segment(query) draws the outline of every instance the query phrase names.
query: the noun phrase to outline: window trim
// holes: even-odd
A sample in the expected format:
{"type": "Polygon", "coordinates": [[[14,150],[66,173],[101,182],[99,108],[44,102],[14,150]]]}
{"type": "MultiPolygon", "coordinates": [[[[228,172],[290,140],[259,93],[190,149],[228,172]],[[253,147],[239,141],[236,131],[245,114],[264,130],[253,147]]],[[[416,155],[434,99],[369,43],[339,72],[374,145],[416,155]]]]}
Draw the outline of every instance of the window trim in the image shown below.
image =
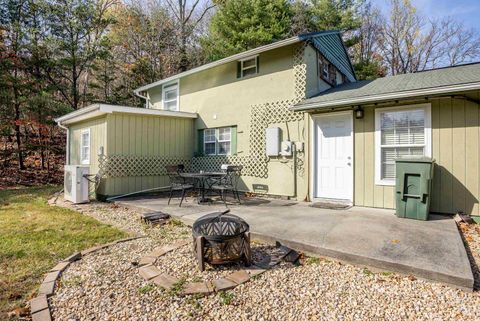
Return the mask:
{"type": "Polygon", "coordinates": [[[258,55],[253,55],[255,56],[251,56],[239,60],[240,66],[240,78],[243,78],[250,77],[254,75],[258,74],[258,55]],[[254,59],[255,64],[252,66],[245,68],[244,67],[244,62],[247,61],[254,59]],[[247,70],[255,68],[255,73],[247,75],[244,75],[244,71],[247,70]]]}
{"type": "Polygon", "coordinates": [[[224,127],[209,128],[205,128],[203,131],[203,154],[206,156],[228,156],[232,155],[233,133],[232,126],[222,126],[224,127]],[[211,144],[214,142],[210,141],[206,141],[205,137],[208,130],[214,130],[215,142],[214,140],[215,146],[215,153],[213,154],[207,154],[206,151],[206,144],[211,144]],[[225,129],[223,128],[228,128],[230,131],[230,140],[224,140],[220,141],[219,138],[219,133],[220,129],[225,129]],[[219,151],[219,143],[222,142],[230,142],[230,147],[228,153],[224,154],[224,153],[220,154],[219,151]]]}
{"type": "Polygon", "coordinates": [[[178,79],[177,81],[168,83],[162,85],[162,109],[164,110],[175,111],[179,111],[179,102],[180,98],[179,95],[179,91],[180,83],[178,79]],[[175,86],[176,92],[176,98],[174,99],[167,100],[166,97],[166,90],[164,90],[168,87],[172,87],[175,86]],[[175,110],[170,110],[166,108],[166,103],[174,101],[175,99],[176,101],[176,103],[175,110]]]}
{"type": "Polygon", "coordinates": [[[80,163],[83,165],[90,165],[91,153],[91,132],[90,128],[85,129],[81,130],[80,137],[80,163]],[[88,133],[88,146],[84,146],[83,143],[83,137],[85,133],[88,133]],[[88,147],[88,152],[87,157],[84,161],[84,153],[83,151],[85,147],[88,147]]]}
{"type": "MultiPolygon", "coordinates": [[[[427,103],[423,104],[417,104],[380,108],[376,108],[375,111],[375,185],[388,186],[395,186],[395,180],[382,179],[381,176],[381,120],[380,113],[388,111],[397,111],[414,110],[423,109],[425,113],[424,127],[425,139],[425,144],[423,145],[424,149],[424,156],[431,157],[432,149],[431,133],[432,129],[431,122],[431,103],[427,103]]],[[[416,147],[413,145],[409,145],[406,147],[411,146],[416,147]]]]}

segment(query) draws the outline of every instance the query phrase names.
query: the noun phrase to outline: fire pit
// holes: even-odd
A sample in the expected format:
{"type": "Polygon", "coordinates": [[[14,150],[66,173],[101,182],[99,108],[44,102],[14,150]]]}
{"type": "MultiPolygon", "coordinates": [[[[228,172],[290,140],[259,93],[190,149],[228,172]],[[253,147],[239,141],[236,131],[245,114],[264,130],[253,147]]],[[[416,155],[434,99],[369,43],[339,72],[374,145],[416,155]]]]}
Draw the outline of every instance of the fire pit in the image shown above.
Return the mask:
{"type": "Polygon", "coordinates": [[[195,221],[192,228],[194,251],[201,271],[204,271],[205,266],[205,262],[214,265],[238,262],[243,260],[246,266],[251,265],[251,255],[249,226],[244,220],[237,216],[229,214],[229,210],[223,212],[213,213],[205,215],[195,221]]]}

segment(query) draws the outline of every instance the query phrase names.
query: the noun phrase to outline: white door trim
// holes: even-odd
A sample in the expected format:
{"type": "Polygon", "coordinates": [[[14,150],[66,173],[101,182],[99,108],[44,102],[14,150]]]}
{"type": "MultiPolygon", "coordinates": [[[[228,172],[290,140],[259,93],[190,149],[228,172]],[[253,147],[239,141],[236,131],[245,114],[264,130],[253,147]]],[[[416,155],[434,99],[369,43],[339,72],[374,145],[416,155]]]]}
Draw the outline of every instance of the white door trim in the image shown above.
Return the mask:
{"type": "Polygon", "coordinates": [[[315,123],[317,119],[325,117],[342,115],[346,115],[350,116],[350,122],[352,130],[352,139],[351,150],[352,160],[351,158],[352,165],[350,170],[351,180],[352,185],[350,191],[350,195],[348,200],[353,203],[354,197],[354,168],[355,164],[354,149],[354,124],[353,111],[352,110],[348,111],[328,112],[317,114],[312,114],[310,122],[310,135],[311,139],[309,144],[311,153],[310,162],[311,173],[310,178],[310,200],[314,201],[318,197],[315,197],[316,193],[315,186],[316,186],[315,182],[317,173],[317,165],[316,152],[317,147],[316,134],[316,128],[315,123]]]}

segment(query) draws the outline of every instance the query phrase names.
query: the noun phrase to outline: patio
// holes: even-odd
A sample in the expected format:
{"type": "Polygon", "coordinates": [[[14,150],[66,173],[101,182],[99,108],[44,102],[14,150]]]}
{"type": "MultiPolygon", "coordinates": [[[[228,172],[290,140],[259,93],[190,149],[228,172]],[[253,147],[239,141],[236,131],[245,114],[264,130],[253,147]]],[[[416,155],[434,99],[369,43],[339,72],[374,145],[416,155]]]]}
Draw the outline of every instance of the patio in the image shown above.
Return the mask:
{"type": "MultiPolygon", "coordinates": [[[[364,266],[416,276],[471,291],[473,287],[474,280],[469,260],[461,237],[454,221],[450,217],[433,215],[429,222],[397,218],[392,210],[355,207],[345,210],[336,210],[313,208],[308,203],[291,201],[255,198],[244,200],[242,205],[234,204],[229,206],[231,213],[239,216],[248,222],[254,238],[270,242],[277,241],[298,250],[364,266]]],[[[117,204],[133,207],[147,211],[162,211],[178,218],[190,225],[198,218],[205,214],[225,209],[224,205],[218,202],[210,205],[198,205],[195,198],[187,198],[182,207],[178,207],[177,200],[172,200],[171,205],[167,205],[168,198],[153,195],[118,199],[117,204]]]]}

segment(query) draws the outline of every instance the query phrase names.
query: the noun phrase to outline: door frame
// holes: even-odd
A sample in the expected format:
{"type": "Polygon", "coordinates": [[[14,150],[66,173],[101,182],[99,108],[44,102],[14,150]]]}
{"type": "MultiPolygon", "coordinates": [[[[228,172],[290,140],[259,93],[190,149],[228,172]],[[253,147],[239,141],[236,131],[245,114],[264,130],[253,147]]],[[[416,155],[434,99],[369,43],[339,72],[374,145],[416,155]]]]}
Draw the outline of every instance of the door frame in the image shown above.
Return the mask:
{"type": "Polygon", "coordinates": [[[353,110],[349,110],[345,111],[327,112],[315,114],[311,114],[310,127],[311,127],[310,134],[311,139],[310,144],[310,149],[311,153],[310,162],[311,173],[310,178],[310,201],[318,200],[320,198],[315,197],[316,193],[316,182],[315,182],[317,174],[317,150],[318,146],[317,142],[316,121],[321,118],[335,116],[344,115],[349,116],[350,120],[351,130],[351,142],[352,140],[351,149],[351,153],[352,157],[351,162],[351,168],[350,172],[351,178],[351,187],[348,200],[353,204],[354,202],[354,168],[355,164],[354,145],[355,144],[354,137],[354,114],[353,110]]]}

